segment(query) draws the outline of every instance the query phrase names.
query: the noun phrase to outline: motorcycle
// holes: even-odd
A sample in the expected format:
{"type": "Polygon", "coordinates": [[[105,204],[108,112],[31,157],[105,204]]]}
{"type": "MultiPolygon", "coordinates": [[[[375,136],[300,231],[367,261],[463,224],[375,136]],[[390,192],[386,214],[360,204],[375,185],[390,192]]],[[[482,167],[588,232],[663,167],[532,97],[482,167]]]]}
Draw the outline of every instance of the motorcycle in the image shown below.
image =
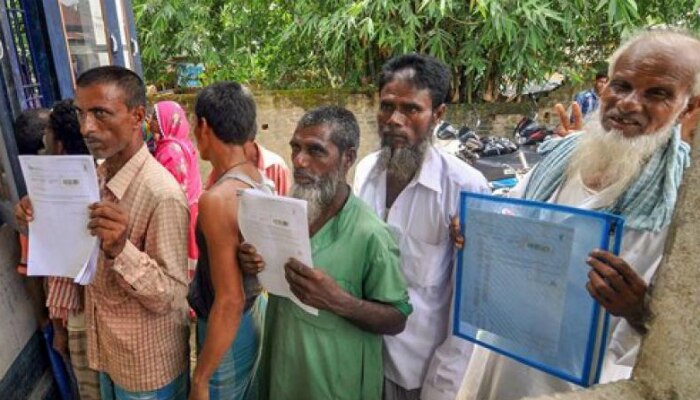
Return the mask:
{"type": "Polygon", "coordinates": [[[530,114],[524,117],[516,126],[513,132],[513,139],[490,135],[482,138],[477,132],[482,124],[474,107],[473,112],[476,116],[473,129],[465,124],[459,128],[445,121],[440,122],[434,132],[436,146],[456,156],[483,173],[495,195],[503,195],[515,186],[519,181],[541,158],[537,152],[537,145],[552,136],[553,132],[545,126],[537,122],[537,104],[535,96],[529,96],[533,104],[530,114]]]}

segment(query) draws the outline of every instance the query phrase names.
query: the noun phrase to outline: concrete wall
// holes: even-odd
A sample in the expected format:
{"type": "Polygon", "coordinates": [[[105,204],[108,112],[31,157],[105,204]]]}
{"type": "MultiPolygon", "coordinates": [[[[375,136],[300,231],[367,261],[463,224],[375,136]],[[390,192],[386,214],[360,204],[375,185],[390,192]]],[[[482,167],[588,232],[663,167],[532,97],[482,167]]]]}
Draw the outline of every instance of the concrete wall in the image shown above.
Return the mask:
{"type": "Polygon", "coordinates": [[[693,164],[686,173],[672,227],[667,241],[664,260],[659,270],[650,306],[652,315],[649,332],[644,339],[632,379],[628,381],[599,386],[587,391],[544,397],[539,399],[594,400],[635,400],[639,399],[658,400],[700,400],[700,237],[700,168],[700,135],[696,135],[694,142],[693,164]]]}
{"type": "Polygon", "coordinates": [[[2,319],[0,326],[0,400],[46,400],[59,398],[49,367],[45,341],[37,326],[33,310],[25,289],[23,279],[14,271],[19,255],[16,234],[9,226],[0,224],[0,315],[2,319]]]}
{"type": "MultiPolygon", "coordinates": [[[[305,112],[315,107],[326,104],[336,104],[344,106],[355,114],[361,133],[361,144],[358,153],[358,160],[379,147],[376,118],[379,105],[377,95],[374,91],[366,92],[351,92],[340,90],[305,90],[271,91],[260,90],[254,93],[257,107],[257,121],[259,128],[257,140],[262,145],[280,155],[290,164],[290,156],[289,141],[298,121],[305,112]],[[268,125],[267,131],[260,128],[264,125],[268,125]]],[[[460,126],[465,124],[473,128],[477,117],[482,122],[477,132],[482,135],[494,135],[512,137],[513,130],[522,117],[537,112],[538,121],[548,126],[556,125],[559,121],[551,112],[553,105],[558,102],[566,103],[571,97],[573,89],[569,87],[563,87],[550,94],[547,98],[542,98],[537,108],[531,102],[486,104],[475,106],[460,104],[449,105],[445,119],[455,125],[460,126]]],[[[185,94],[163,94],[153,96],[150,100],[154,102],[165,100],[171,100],[179,102],[189,114],[191,124],[193,124],[193,109],[196,93],[185,94]]],[[[209,162],[200,162],[200,172],[205,183],[211,168],[209,162]]],[[[354,176],[351,170],[350,179],[354,176]]]]}
{"type": "Polygon", "coordinates": [[[0,323],[0,377],[4,377],[9,368],[35,332],[37,327],[32,308],[27,296],[22,279],[14,270],[19,256],[15,231],[5,224],[0,229],[0,316],[2,316],[2,323],[0,323]]]}

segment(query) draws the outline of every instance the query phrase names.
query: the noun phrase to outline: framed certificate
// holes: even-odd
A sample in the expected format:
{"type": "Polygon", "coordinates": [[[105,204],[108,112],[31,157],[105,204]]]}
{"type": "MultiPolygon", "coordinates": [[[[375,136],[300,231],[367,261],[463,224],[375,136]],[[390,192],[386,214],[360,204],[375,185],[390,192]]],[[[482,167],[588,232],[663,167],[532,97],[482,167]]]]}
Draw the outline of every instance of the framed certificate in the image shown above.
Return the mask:
{"type": "Polygon", "coordinates": [[[615,215],[538,202],[463,192],[461,196],[461,224],[466,245],[458,254],[454,323],[454,334],[523,363],[579,385],[588,386],[597,382],[607,340],[608,315],[585,289],[590,269],[586,262],[589,252],[597,248],[619,253],[624,219],[615,215]]]}

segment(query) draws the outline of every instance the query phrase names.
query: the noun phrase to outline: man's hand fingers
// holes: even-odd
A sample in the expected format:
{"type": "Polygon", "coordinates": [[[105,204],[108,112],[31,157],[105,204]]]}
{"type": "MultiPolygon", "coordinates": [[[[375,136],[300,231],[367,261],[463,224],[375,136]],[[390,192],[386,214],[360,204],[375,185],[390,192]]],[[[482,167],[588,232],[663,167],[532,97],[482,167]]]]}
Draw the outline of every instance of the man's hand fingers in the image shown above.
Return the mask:
{"type": "Polygon", "coordinates": [[[33,218],[33,207],[31,203],[31,201],[29,197],[25,195],[20,201],[19,204],[24,213],[28,218],[31,221],[33,218]]]}
{"type": "Polygon", "coordinates": [[[239,247],[239,257],[247,262],[257,264],[261,267],[263,267],[265,263],[261,255],[257,253],[257,249],[251,244],[243,241],[239,247]]]}
{"type": "Polygon", "coordinates": [[[109,219],[103,218],[94,218],[89,220],[87,227],[90,231],[97,229],[102,229],[106,231],[114,231],[115,234],[119,232],[122,228],[122,224],[118,222],[109,219]]]}
{"type": "Polygon", "coordinates": [[[610,304],[610,300],[600,295],[595,289],[590,281],[586,283],[586,288],[590,295],[600,304],[605,307],[606,306],[610,304]]]}
{"type": "Polygon", "coordinates": [[[286,265],[285,264],[285,269],[289,268],[290,269],[300,276],[305,277],[303,278],[311,279],[315,278],[314,270],[310,268],[294,258],[290,258],[286,265]]]}
{"type": "Polygon", "coordinates": [[[105,244],[108,244],[116,241],[116,234],[112,229],[108,229],[103,227],[98,227],[91,229],[89,229],[89,233],[93,236],[95,236],[102,241],[103,249],[105,244]]]}
{"type": "Polygon", "coordinates": [[[621,293],[630,289],[624,279],[623,276],[619,274],[616,270],[606,263],[592,257],[591,257],[586,261],[594,270],[590,272],[596,274],[606,281],[609,286],[617,292],[621,293]]]}
{"type": "Polygon", "coordinates": [[[308,280],[304,276],[300,274],[292,267],[290,263],[285,264],[285,278],[289,284],[291,290],[300,292],[304,293],[308,291],[308,280]]]}
{"type": "Polygon", "coordinates": [[[104,218],[123,223],[128,219],[126,212],[112,203],[104,202],[90,209],[90,218],[104,218]]]}
{"type": "Polygon", "coordinates": [[[259,273],[263,270],[265,265],[263,261],[258,263],[250,261],[245,260],[241,258],[239,258],[239,263],[242,270],[246,273],[250,274],[255,275],[259,273]]]}
{"type": "Polygon", "coordinates": [[[560,120],[561,125],[564,132],[568,132],[570,129],[570,125],[569,118],[566,111],[565,107],[560,103],[557,103],[554,107],[554,111],[558,116],[560,120]]]}
{"type": "Polygon", "coordinates": [[[452,216],[450,223],[450,230],[453,241],[454,246],[459,249],[462,249],[464,245],[464,238],[462,235],[461,230],[460,221],[458,216],[452,216]]]}
{"type": "Polygon", "coordinates": [[[608,284],[598,273],[593,271],[588,272],[589,282],[594,292],[598,294],[600,298],[604,299],[606,303],[610,303],[616,298],[617,294],[608,284]]]}
{"type": "Polygon", "coordinates": [[[593,250],[590,255],[593,258],[601,261],[615,269],[616,272],[620,274],[629,285],[632,288],[636,290],[646,290],[646,284],[644,281],[625,260],[607,251],[599,250],[593,250]]]}
{"type": "Polygon", "coordinates": [[[33,221],[34,217],[33,212],[33,208],[29,197],[25,195],[20,201],[16,204],[14,209],[16,222],[22,227],[26,228],[28,223],[33,221]]]}
{"type": "Polygon", "coordinates": [[[262,257],[257,252],[256,248],[251,244],[244,241],[238,248],[238,258],[242,268],[246,273],[251,274],[256,274],[261,272],[265,268],[265,263],[262,257]]]}
{"type": "Polygon", "coordinates": [[[291,291],[302,303],[307,304],[307,299],[306,295],[304,291],[300,289],[300,287],[294,284],[290,283],[289,287],[291,291]]]}
{"type": "Polygon", "coordinates": [[[569,128],[571,130],[581,130],[583,127],[583,115],[580,107],[577,102],[573,102],[571,107],[572,109],[572,122],[569,128]]]}
{"type": "Polygon", "coordinates": [[[255,247],[251,244],[247,242],[244,242],[240,244],[239,249],[239,253],[248,256],[252,256],[257,255],[257,251],[255,247]]]}

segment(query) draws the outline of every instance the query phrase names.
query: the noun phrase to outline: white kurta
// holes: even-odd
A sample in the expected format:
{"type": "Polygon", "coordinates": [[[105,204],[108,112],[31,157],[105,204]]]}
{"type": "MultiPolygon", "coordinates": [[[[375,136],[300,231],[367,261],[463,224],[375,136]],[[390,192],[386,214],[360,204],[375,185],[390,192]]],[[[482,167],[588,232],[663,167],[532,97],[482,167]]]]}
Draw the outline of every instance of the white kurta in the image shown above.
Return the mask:
{"type": "Polygon", "coordinates": [[[438,393],[445,392],[449,395],[435,399],[453,399],[460,384],[472,345],[464,341],[448,338],[453,280],[453,247],[449,230],[450,217],[458,214],[460,192],[464,190],[481,193],[490,191],[483,175],[457,158],[429,146],[421,170],[399,195],[390,209],[386,211],[386,172],[376,168],[378,153],[373,153],[364,158],[357,166],[354,186],[356,195],[372,207],[378,215],[386,220],[397,240],[401,253],[401,268],[406,279],[413,312],[408,318],[405,330],[400,335],[384,337],[385,376],[405,389],[412,390],[423,386],[424,379],[430,385],[435,385],[438,393]],[[445,346],[446,355],[432,362],[431,371],[438,376],[425,376],[439,345],[445,346]]]}
{"type": "MultiPolygon", "coordinates": [[[[536,396],[565,391],[575,390],[579,387],[486,349],[480,346],[475,346],[458,396],[458,400],[505,400],[518,399],[528,396],[536,396]]],[[[601,383],[629,378],[640,346],[641,336],[623,319],[611,316],[609,342],[604,359],[601,377],[601,383]]],[[[658,232],[634,230],[626,227],[623,236],[621,255],[647,283],[651,281],[661,261],[668,228],[658,232]]],[[[587,189],[578,178],[558,188],[548,202],[590,209],[595,209],[606,205],[605,192],[596,193],[587,189]]],[[[529,178],[529,174],[511,193],[511,197],[522,197],[529,178]]]]}

